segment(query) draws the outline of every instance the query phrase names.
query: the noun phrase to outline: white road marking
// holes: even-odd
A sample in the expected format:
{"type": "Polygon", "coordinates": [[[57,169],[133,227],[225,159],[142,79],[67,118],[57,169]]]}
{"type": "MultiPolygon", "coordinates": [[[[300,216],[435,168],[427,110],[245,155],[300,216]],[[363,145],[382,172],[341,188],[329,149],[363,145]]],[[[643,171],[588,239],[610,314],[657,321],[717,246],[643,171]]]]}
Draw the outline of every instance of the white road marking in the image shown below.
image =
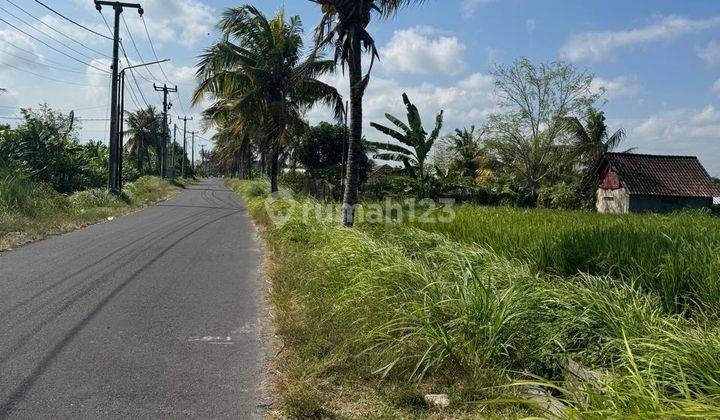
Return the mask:
{"type": "Polygon", "coordinates": [[[186,341],[193,342],[199,342],[211,344],[232,344],[232,337],[228,336],[194,336],[196,337],[191,337],[186,341]]]}

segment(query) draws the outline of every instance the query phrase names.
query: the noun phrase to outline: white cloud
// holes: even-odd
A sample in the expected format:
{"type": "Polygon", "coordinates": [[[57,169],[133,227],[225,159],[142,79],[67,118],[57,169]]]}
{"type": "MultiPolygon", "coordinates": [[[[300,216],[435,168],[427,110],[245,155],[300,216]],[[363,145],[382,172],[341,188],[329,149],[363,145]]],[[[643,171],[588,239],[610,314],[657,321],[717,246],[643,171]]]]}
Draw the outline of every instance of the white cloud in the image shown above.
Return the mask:
{"type": "Polygon", "coordinates": [[[533,19],[527,19],[525,23],[528,33],[533,33],[535,30],[537,26],[537,24],[535,20],[533,19]]]}
{"type": "Polygon", "coordinates": [[[706,46],[697,48],[696,51],[699,57],[707,63],[712,65],[720,63],[720,42],[714,41],[714,40],[709,42],[706,46]]]}
{"type": "Polygon", "coordinates": [[[20,67],[29,69],[32,65],[26,60],[43,63],[43,58],[37,51],[36,45],[26,37],[13,30],[8,29],[6,30],[0,30],[0,70],[4,67],[8,68],[12,66],[20,67]]]}
{"type": "Polygon", "coordinates": [[[457,75],[463,72],[467,67],[463,57],[463,53],[466,47],[457,37],[441,35],[438,30],[431,27],[423,27],[419,26],[404,30],[396,31],[386,47],[381,50],[381,57],[383,61],[383,69],[389,72],[394,72],[414,74],[430,74],[457,75]]]}
{"type": "MultiPolygon", "coordinates": [[[[472,124],[480,125],[490,113],[497,111],[498,98],[494,95],[493,77],[484,74],[476,73],[446,85],[438,85],[427,83],[416,85],[409,85],[396,80],[372,76],[364,100],[364,133],[369,139],[385,140],[382,134],[369,126],[370,122],[386,123],[385,113],[390,113],[404,120],[406,112],[402,99],[402,94],[407,93],[411,101],[419,108],[426,127],[431,127],[435,117],[440,110],[445,110],[444,133],[456,128],[472,124]]],[[[345,98],[348,93],[348,81],[340,72],[332,76],[325,77],[325,81],[336,87],[345,98]]],[[[313,124],[322,120],[329,121],[332,117],[331,111],[323,107],[316,107],[307,115],[313,124]]]]}
{"type": "Polygon", "coordinates": [[[621,97],[633,97],[638,95],[641,91],[640,86],[636,83],[623,76],[620,76],[610,80],[597,77],[594,78],[591,84],[590,89],[594,92],[599,92],[604,88],[604,93],[603,98],[609,100],[615,99],[621,97]]]}
{"type": "Polygon", "coordinates": [[[678,16],[666,16],[647,26],[623,31],[608,31],[588,32],[572,35],[561,49],[561,56],[572,61],[600,61],[612,56],[613,52],[620,48],[666,40],[673,40],[683,35],[703,31],[720,25],[720,15],[711,18],[694,20],[678,16]]]}
{"type": "MultiPolygon", "coordinates": [[[[111,45],[110,41],[102,38],[66,21],[59,18],[53,15],[46,15],[39,18],[43,23],[59,31],[73,39],[87,45],[93,46],[98,45],[102,45],[107,48],[109,54],[111,45]]],[[[72,42],[61,36],[56,36],[56,34],[45,26],[39,23],[35,22],[33,26],[39,30],[50,34],[54,37],[63,42],[67,42],[72,48],[78,48],[78,44],[72,42]]],[[[83,22],[83,25],[99,33],[107,36],[110,34],[106,25],[99,23],[96,24],[83,22]]]]}
{"type": "Polygon", "coordinates": [[[715,92],[720,94],[720,79],[719,79],[715,81],[712,87],[712,90],[715,92]]]}
{"type": "Polygon", "coordinates": [[[463,13],[467,15],[471,15],[475,13],[477,9],[480,5],[489,3],[495,0],[463,0],[463,13]]]}
{"type": "MultiPolygon", "coordinates": [[[[173,42],[189,45],[194,45],[206,37],[212,31],[217,19],[213,8],[198,0],[144,0],[142,4],[145,11],[144,17],[151,35],[158,43],[173,42]]],[[[126,21],[135,35],[145,37],[145,30],[141,20],[135,16],[127,15],[126,21]]]]}
{"type": "MultiPolygon", "coordinates": [[[[109,110],[109,75],[63,57],[14,30],[0,28],[0,86],[9,90],[0,96],[1,114],[15,117],[19,115],[19,107],[35,107],[44,102],[53,108],[65,112],[74,110],[82,122],[81,140],[97,139],[107,142],[108,122],[99,120],[107,118],[109,110]],[[74,70],[78,73],[69,73],[58,68],[74,70]]],[[[145,19],[161,58],[167,57],[168,50],[162,48],[165,42],[176,43],[187,49],[194,43],[199,43],[212,28],[216,20],[213,10],[197,0],[144,0],[145,19]]],[[[196,130],[200,125],[200,107],[190,108],[190,98],[195,84],[193,67],[176,63],[165,63],[163,68],[172,82],[178,84],[185,111],[195,120],[188,123],[188,130],[196,130]]],[[[46,24],[99,52],[109,54],[111,45],[108,40],[98,37],[52,15],[38,16],[46,24]]],[[[125,18],[147,62],[152,56],[141,20],[132,10],[125,10],[125,18]]],[[[104,69],[110,69],[109,59],[57,35],[58,40],[94,59],[80,58],[94,66],[104,69]]],[[[137,81],[141,86],[148,103],[160,107],[161,99],[153,90],[151,82],[138,77],[137,81]]],[[[126,100],[126,110],[133,111],[135,106],[130,96],[130,85],[135,89],[133,81],[128,77],[126,100]]],[[[176,115],[184,113],[177,96],[173,94],[171,99],[175,105],[170,113],[174,122],[176,115]]],[[[107,33],[107,27],[99,20],[92,23],[80,22],[102,34],[107,33]]],[[[139,63],[129,40],[125,45],[133,65],[139,63]]],[[[32,22],[33,26],[45,32],[50,30],[38,22],[32,22]]],[[[157,78],[164,79],[158,68],[153,66],[152,71],[157,78]]],[[[142,76],[149,77],[145,70],[139,69],[142,76]]],[[[8,120],[0,123],[9,122],[14,125],[18,121],[8,120]]],[[[77,0],[79,6],[88,4],[77,0]]],[[[109,10],[103,10],[107,18],[109,10]]],[[[28,30],[24,24],[21,29],[28,30]]],[[[139,96],[138,101],[144,106],[139,96]]]]}
{"type": "Polygon", "coordinates": [[[678,109],[661,112],[641,120],[618,122],[628,128],[628,146],[638,147],[638,152],[643,153],[690,155],[698,156],[710,173],[716,176],[720,175],[720,112],[712,104],[698,109],[678,109]]]}

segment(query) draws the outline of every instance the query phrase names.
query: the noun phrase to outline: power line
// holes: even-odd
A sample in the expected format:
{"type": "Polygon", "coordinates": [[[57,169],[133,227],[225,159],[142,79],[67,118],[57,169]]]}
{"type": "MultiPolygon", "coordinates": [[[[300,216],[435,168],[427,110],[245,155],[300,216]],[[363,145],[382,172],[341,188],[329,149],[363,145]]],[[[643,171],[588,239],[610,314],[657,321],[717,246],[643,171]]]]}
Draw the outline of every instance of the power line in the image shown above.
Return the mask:
{"type": "MultiPolygon", "coordinates": [[[[146,107],[148,107],[148,104],[142,92],[135,76],[135,72],[131,68],[130,72],[131,76],[146,107]]],[[[128,66],[128,68],[131,64],[124,47],[123,43],[119,41],[119,45],[128,66]]],[[[101,10],[98,11],[104,22],[110,34],[114,33],[113,32],[107,20],[101,10]]],[[[130,86],[131,95],[131,99],[134,103],[137,108],[141,108],[137,102],[137,98],[133,98],[134,93],[130,84],[127,85],[130,86]]]]}
{"type": "Polygon", "coordinates": [[[98,85],[94,85],[82,83],[73,82],[64,80],[57,79],[40,74],[29,71],[29,70],[14,66],[6,63],[0,62],[4,66],[23,72],[23,73],[32,75],[42,79],[44,79],[55,82],[62,83],[79,86],[90,87],[101,87],[98,85]]]}
{"type": "Polygon", "coordinates": [[[28,59],[18,55],[2,50],[0,50],[0,53],[8,55],[24,61],[38,66],[45,66],[52,69],[68,72],[83,74],[86,73],[83,71],[70,69],[54,66],[36,61],[28,59]]]}
{"type": "MultiPolygon", "coordinates": [[[[144,16],[141,16],[141,18],[145,31],[147,38],[156,61],[159,61],[159,59],[147,26],[144,16]]],[[[181,108],[183,114],[187,114],[181,97],[178,90],[175,93],[181,108]]],[[[173,85],[163,68],[162,63],[158,64],[159,68],[165,79],[169,84],[173,85]]]]}
{"type": "Polygon", "coordinates": [[[59,44],[71,51],[79,55],[88,60],[93,60],[94,58],[83,53],[67,45],[53,37],[42,31],[36,27],[24,20],[13,14],[6,9],[0,6],[0,10],[4,11],[5,13],[14,18],[23,24],[30,28],[33,28],[34,30],[59,44]]]}
{"type": "MultiPolygon", "coordinates": [[[[141,63],[145,62],[145,61],[140,52],[124,17],[122,14],[121,17],[127,33],[130,39],[135,51],[136,52],[141,63]]],[[[154,76],[150,70],[148,65],[144,67],[152,79],[160,80],[154,76]]]]}
{"type": "MultiPolygon", "coordinates": [[[[149,33],[147,25],[143,15],[141,15],[141,19],[144,27],[147,38],[156,61],[160,61],[149,33]]],[[[162,63],[158,63],[158,67],[159,67],[165,79],[169,84],[173,85],[173,84],[169,79],[163,68],[162,63]]]]}
{"type": "Polygon", "coordinates": [[[103,38],[110,40],[112,40],[112,38],[101,34],[87,27],[82,25],[56,11],[38,0],[35,0],[35,2],[41,5],[50,11],[81,28],[103,38]]]}
{"type": "MultiPolygon", "coordinates": [[[[31,56],[35,57],[39,56],[35,52],[16,45],[8,43],[4,44],[6,45],[13,48],[31,55],[31,56]]],[[[43,56],[43,60],[49,63],[60,66],[64,66],[66,64],[60,62],[48,59],[44,57],[43,56]]]]}
{"type": "MultiPolygon", "coordinates": [[[[101,108],[104,109],[107,107],[104,104],[99,106],[83,107],[73,107],[68,109],[58,108],[53,107],[53,109],[64,112],[75,111],[79,111],[99,109],[101,108]]],[[[18,107],[4,106],[0,105],[0,108],[10,109],[14,110],[31,109],[34,107],[32,106],[18,107]]]]}
{"type": "MultiPolygon", "coordinates": [[[[124,17],[124,15],[121,15],[121,18],[125,27],[127,33],[130,39],[135,51],[136,52],[141,63],[145,61],[141,54],[124,17]]],[[[144,80],[154,85],[154,81],[149,80],[142,75],[138,69],[137,77],[138,76],[144,80]]],[[[149,75],[153,79],[158,80],[152,73],[149,68],[149,66],[143,66],[149,75]]],[[[121,46],[123,47],[123,55],[124,53],[127,61],[127,56],[125,53],[124,47],[121,42],[121,46]]],[[[162,96],[158,92],[158,95],[161,101],[163,100],[162,96]]],[[[129,59],[128,64],[129,66],[129,59]]]]}
{"type": "Polygon", "coordinates": [[[52,46],[32,35],[28,33],[14,25],[10,23],[1,17],[0,16],[0,21],[1,21],[18,31],[50,48],[55,51],[87,66],[95,69],[104,73],[111,74],[108,71],[81,60],[66,53],[52,46]]]}
{"type": "Polygon", "coordinates": [[[81,42],[75,39],[56,29],[30,13],[10,0],[5,0],[9,3],[24,13],[56,33],[73,42],[95,53],[103,56],[107,58],[111,58],[109,56],[101,52],[89,47],[81,42]]]}
{"type": "MultiPolygon", "coordinates": [[[[110,119],[108,118],[85,118],[80,116],[76,116],[74,117],[78,119],[82,122],[91,121],[107,121],[110,119]]],[[[17,120],[23,120],[26,118],[22,117],[0,116],[0,119],[17,120]]]]}
{"type": "MultiPolygon", "coordinates": [[[[150,106],[149,105],[142,91],[136,77],[135,69],[130,69],[130,74],[136,87],[141,98],[146,107],[150,106]]],[[[128,66],[131,66],[131,63],[127,55],[123,45],[122,42],[120,44],[123,55],[128,66]]]]}

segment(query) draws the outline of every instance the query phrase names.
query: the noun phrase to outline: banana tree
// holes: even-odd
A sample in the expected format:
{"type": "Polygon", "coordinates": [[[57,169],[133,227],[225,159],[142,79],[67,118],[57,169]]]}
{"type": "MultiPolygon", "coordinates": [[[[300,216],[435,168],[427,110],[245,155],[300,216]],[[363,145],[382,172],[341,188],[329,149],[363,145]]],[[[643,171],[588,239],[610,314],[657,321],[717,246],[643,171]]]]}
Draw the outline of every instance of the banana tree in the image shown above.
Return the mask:
{"type": "Polygon", "coordinates": [[[422,180],[424,176],[424,166],[430,151],[438,138],[443,124],[443,110],[436,116],[434,130],[428,135],[423,126],[420,114],[416,106],[410,102],[408,95],[404,93],[403,98],[407,111],[407,124],[390,114],[385,115],[388,120],[395,125],[397,129],[388,127],[377,123],[371,123],[372,127],[395,140],[399,143],[379,142],[368,141],[369,145],[375,147],[379,152],[374,155],[375,159],[395,161],[403,163],[406,170],[411,177],[422,180]]]}

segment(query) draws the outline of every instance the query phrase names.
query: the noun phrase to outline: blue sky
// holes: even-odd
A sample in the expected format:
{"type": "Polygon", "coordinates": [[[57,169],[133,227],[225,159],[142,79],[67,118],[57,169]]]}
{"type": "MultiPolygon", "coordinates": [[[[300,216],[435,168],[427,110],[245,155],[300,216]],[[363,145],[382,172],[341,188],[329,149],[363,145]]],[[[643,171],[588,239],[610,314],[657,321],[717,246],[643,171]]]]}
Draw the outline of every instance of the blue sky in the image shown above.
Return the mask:
{"type": "MultiPolygon", "coordinates": [[[[628,131],[627,147],[638,147],[638,152],[698,155],[711,173],[720,177],[720,1],[708,0],[559,1],[551,0],[430,0],[426,5],[402,11],[394,19],[375,23],[371,28],[383,56],[367,94],[367,121],[380,120],[385,112],[402,113],[400,94],[407,91],[429,121],[442,108],[447,114],[446,129],[481,123],[497,106],[490,72],[494,63],[508,63],[524,55],[539,63],[563,59],[597,76],[595,86],[607,89],[605,109],[612,129],[623,127],[628,131]]],[[[0,22],[0,85],[11,91],[0,97],[0,116],[13,117],[20,106],[31,106],[43,101],[93,120],[106,118],[108,77],[54,51],[0,22]],[[44,79],[38,76],[90,85],[78,86],[44,79]],[[81,71],[74,74],[52,67],[81,71]]],[[[200,131],[199,108],[191,109],[188,104],[196,57],[216,36],[212,27],[222,9],[242,3],[214,0],[144,0],[145,18],[159,56],[173,59],[164,69],[172,81],[180,85],[182,105],[176,103],[173,114],[182,114],[182,108],[197,118],[189,127],[200,131]]],[[[99,51],[109,51],[110,43],[61,20],[32,0],[11,0],[16,4],[52,27],[70,35],[99,51]]],[[[98,31],[108,32],[90,0],[42,0],[46,4],[98,31]]],[[[309,32],[320,16],[317,6],[305,0],[259,0],[251,2],[269,14],[285,5],[288,14],[300,14],[309,32]]],[[[53,33],[4,0],[0,0],[0,6],[32,24],[32,28],[7,15],[4,19],[74,56],[36,30],[53,33]]],[[[126,19],[143,59],[153,57],[141,22],[134,11],[126,11],[126,19]]],[[[106,139],[106,121],[85,121],[82,137],[106,139]]],[[[148,103],[159,104],[159,98],[147,80],[139,79],[148,103]]],[[[74,45],[89,56],[98,67],[107,68],[107,59],[74,45]]],[[[328,110],[314,109],[307,116],[313,121],[330,118],[328,110]]],[[[327,78],[343,92],[348,91],[342,74],[327,78]]],[[[124,32],[125,47],[133,62],[140,58],[124,32]]],[[[145,79],[164,79],[158,69],[152,69],[152,75],[144,73],[145,79]]],[[[378,134],[367,130],[368,138],[378,134]]]]}

